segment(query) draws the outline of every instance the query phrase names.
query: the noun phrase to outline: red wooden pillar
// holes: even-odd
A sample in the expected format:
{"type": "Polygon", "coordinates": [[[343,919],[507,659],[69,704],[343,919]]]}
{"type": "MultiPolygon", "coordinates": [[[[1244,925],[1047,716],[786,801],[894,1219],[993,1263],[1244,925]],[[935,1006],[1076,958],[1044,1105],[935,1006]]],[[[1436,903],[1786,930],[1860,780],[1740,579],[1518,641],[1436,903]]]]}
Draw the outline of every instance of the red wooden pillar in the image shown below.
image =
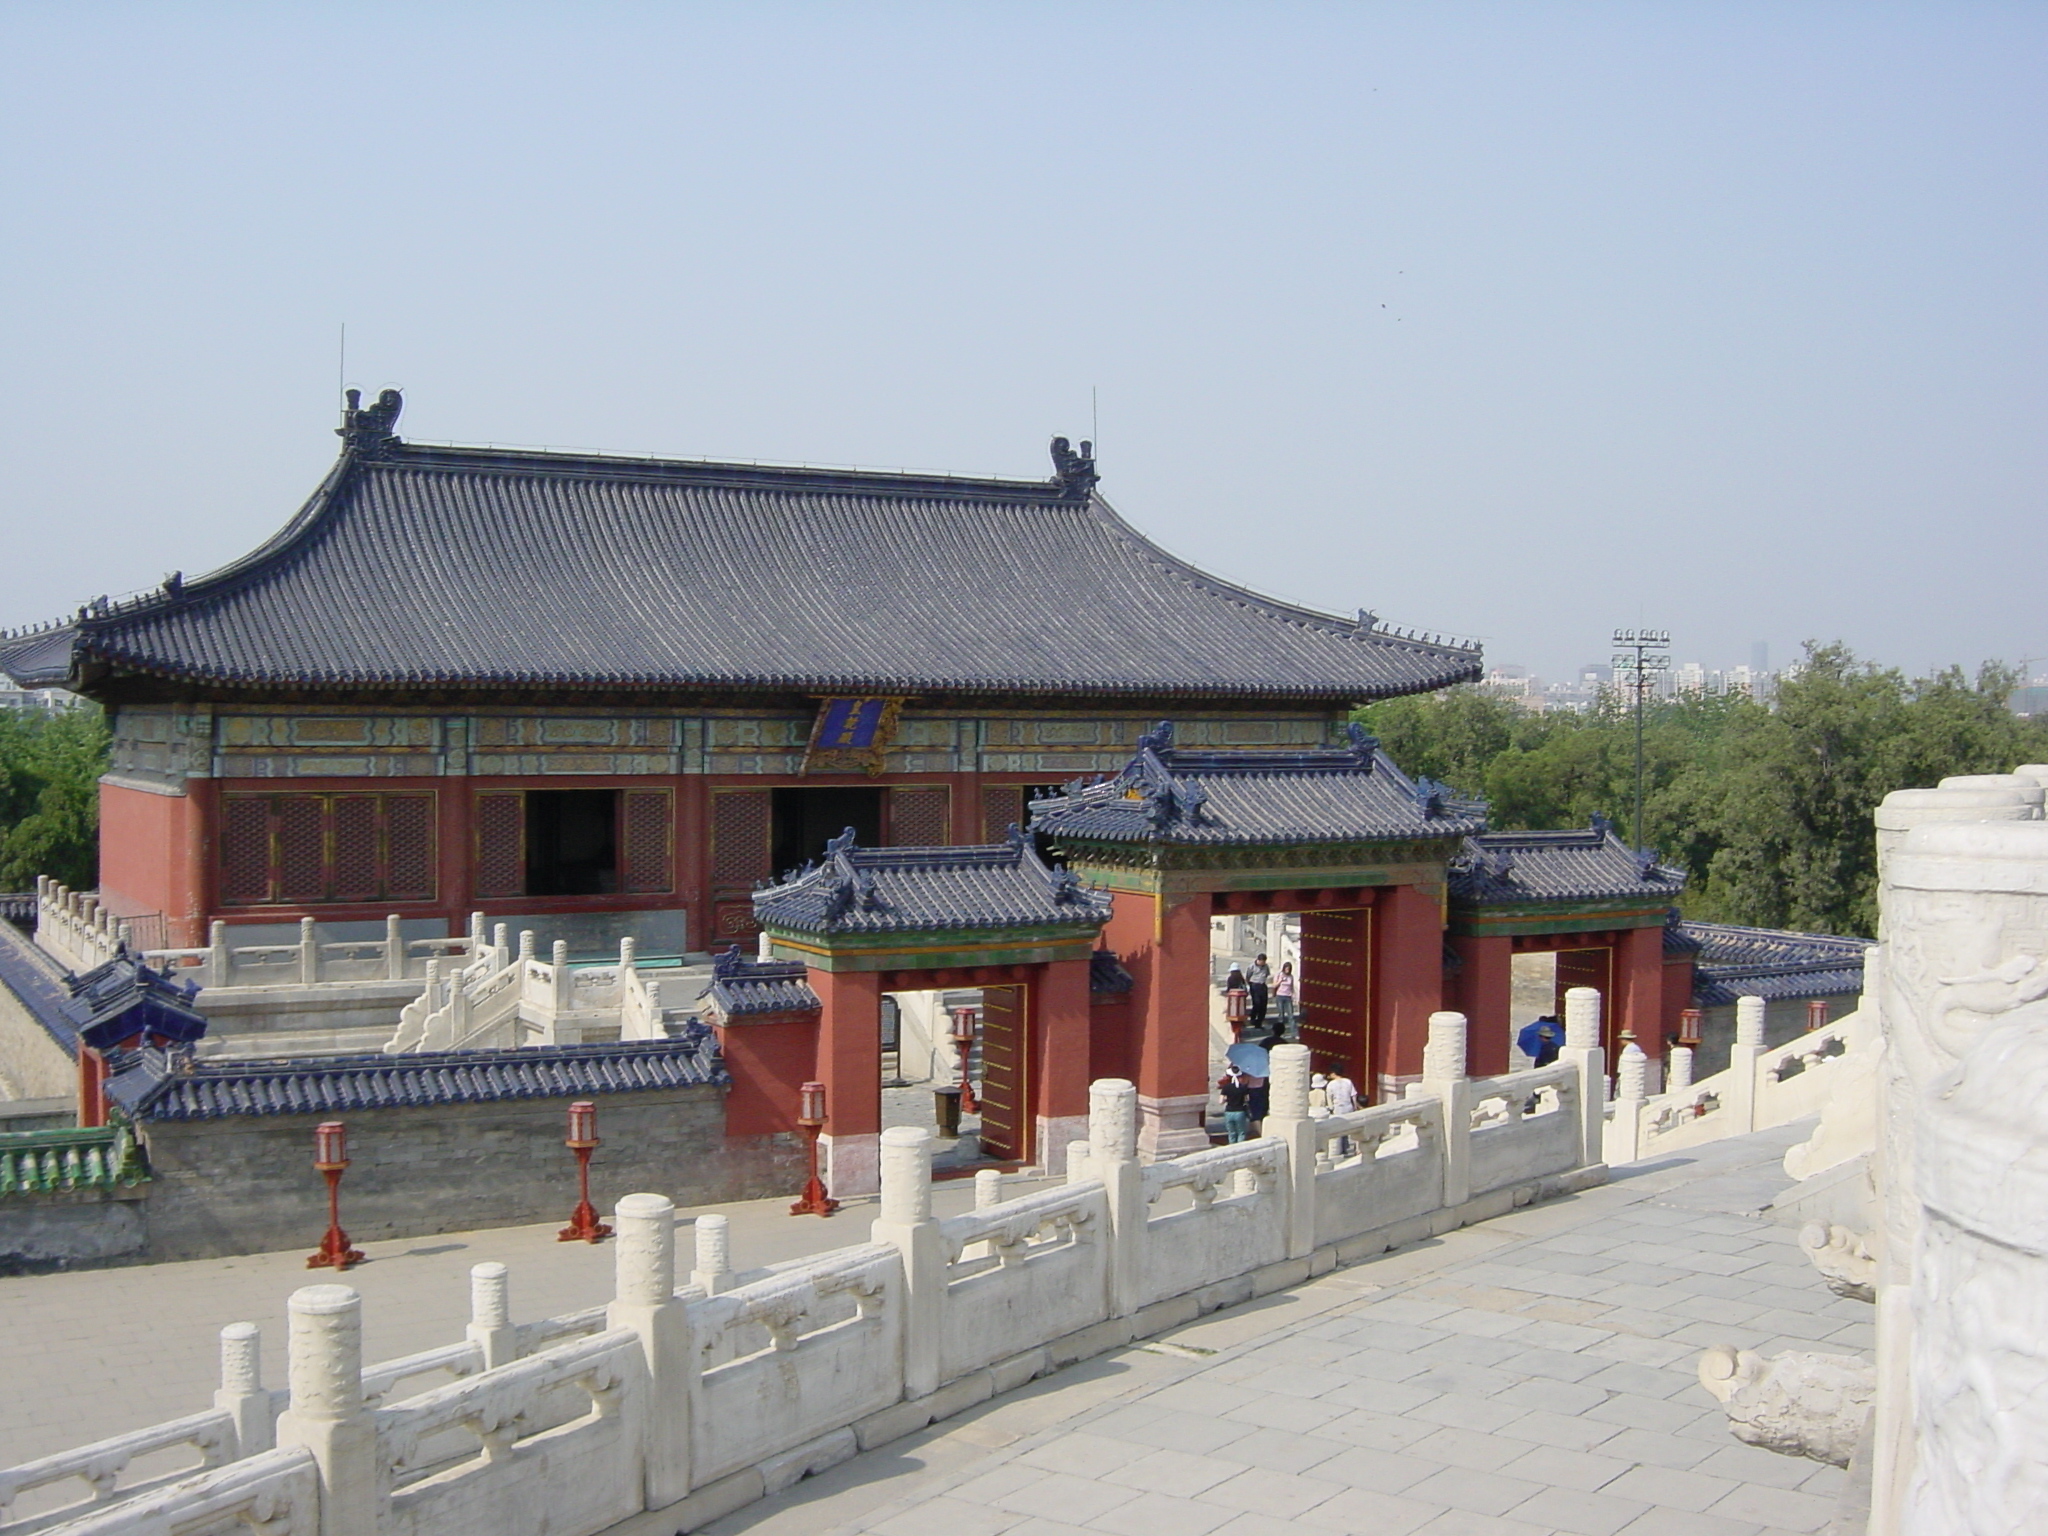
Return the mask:
{"type": "Polygon", "coordinates": [[[108,1076],[105,1060],[97,1050],[80,1041],[77,1054],[77,1123],[80,1128],[97,1128],[107,1124],[107,1107],[105,1085],[108,1076]]]}
{"type": "Polygon", "coordinates": [[[817,1052],[817,1079],[827,1086],[827,1114],[820,1146],[826,1161],[827,1188],[835,1198],[872,1193],[879,1189],[879,1136],[881,1128],[880,1023],[881,975],[873,972],[831,972],[811,968],[807,977],[822,1001],[817,1052]]]}
{"type": "Polygon", "coordinates": [[[1614,963],[1614,1009],[1618,1020],[1615,1034],[1632,1030],[1637,1045],[1654,1061],[1661,1061],[1664,1051],[1664,994],[1663,929],[1660,925],[1623,930],[1615,934],[1614,963]]]}
{"type": "Polygon", "coordinates": [[[1505,935],[1463,935],[1449,941],[1463,963],[1457,980],[1454,1006],[1468,1017],[1468,1070],[1473,1077],[1505,1074],[1510,1064],[1513,940],[1505,935]]]}
{"type": "Polygon", "coordinates": [[[1208,1095],[1209,926],[1211,901],[1207,894],[1170,898],[1118,892],[1104,942],[1121,956],[1135,980],[1130,1011],[1134,1038],[1127,1053],[1139,1094],[1141,1155],[1149,1159],[1174,1156],[1208,1146],[1205,1124],[1208,1095]]]}
{"type": "Polygon", "coordinates": [[[1037,1162],[1056,1173],[1064,1171],[1066,1147],[1069,1141],[1086,1140],[1091,1036],[1090,962],[1085,959],[1051,962],[1037,968],[1039,978],[1027,988],[1034,1017],[1028,1038],[1035,1055],[1033,1104],[1037,1162]]]}
{"type": "Polygon", "coordinates": [[[1382,890],[1372,912],[1372,975],[1370,1044],[1378,1099],[1392,1098],[1421,1074],[1429,1015],[1442,1009],[1442,908],[1436,892],[1419,887],[1403,886],[1382,890]]]}
{"type": "Polygon", "coordinates": [[[450,937],[465,932],[474,897],[476,861],[474,825],[474,781],[467,776],[444,779],[438,789],[439,873],[438,904],[446,918],[450,937]]]}
{"type": "Polygon", "coordinates": [[[686,908],[687,948],[701,952],[720,947],[714,930],[709,882],[709,800],[702,774],[684,774],[673,780],[675,787],[676,886],[679,903],[686,908]]]}

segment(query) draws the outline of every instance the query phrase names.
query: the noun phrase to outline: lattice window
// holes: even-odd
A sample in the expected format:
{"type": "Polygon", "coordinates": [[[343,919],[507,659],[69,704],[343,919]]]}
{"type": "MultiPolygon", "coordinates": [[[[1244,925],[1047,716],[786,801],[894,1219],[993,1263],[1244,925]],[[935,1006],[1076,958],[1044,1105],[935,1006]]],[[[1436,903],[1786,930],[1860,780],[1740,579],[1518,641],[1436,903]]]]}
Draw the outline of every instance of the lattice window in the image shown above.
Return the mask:
{"type": "Polygon", "coordinates": [[[270,899],[271,879],[270,809],[267,797],[228,797],[223,802],[221,842],[221,900],[230,903],[259,903],[270,899]]]}
{"type": "Polygon", "coordinates": [[[620,868],[623,890],[632,893],[664,892],[673,889],[672,825],[671,796],[667,790],[635,790],[622,793],[620,815],[620,868]]]}
{"type": "Polygon", "coordinates": [[[525,797],[520,791],[479,793],[475,799],[476,893],[479,897],[508,897],[525,893],[525,797]]]}
{"type": "Polygon", "coordinates": [[[770,874],[771,855],[772,791],[764,790],[716,791],[712,796],[712,833],[711,868],[713,885],[728,889],[748,889],[770,874]]]}
{"type": "Polygon", "coordinates": [[[373,900],[381,893],[379,806],[377,797],[362,795],[336,797],[332,812],[333,851],[331,895],[335,901],[373,900]]]}
{"type": "Polygon", "coordinates": [[[897,846],[940,846],[949,843],[949,793],[943,785],[893,788],[890,798],[890,842],[897,846]]]}
{"type": "Polygon", "coordinates": [[[222,799],[220,847],[220,898],[226,904],[353,902],[431,899],[435,892],[435,798],[430,794],[392,795],[362,793],[337,795],[228,795],[222,799]]]}
{"type": "Polygon", "coordinates": [[[275,881],[278,899],[287,903],[325,900],[328,888],[327,809],[324,796],[281,797],[274,803],[273,826],[276,855],[275,881]]]}
{"type": "Polygon", "coordinates": [[[385,894],[392,899],[432,899],[436,889],[436,848],[434,800],[430,795],[384,795],[386,882],[385,894]]]}
{"type": "Polygon", "coordinates": [[[1025,815],[1023,786],[1015,785],[983,786],[981,794],[983,814],[983,841],[990,843],[1001,842],[1006,836],[1009,825],[1023,825],[1025,815]]]}

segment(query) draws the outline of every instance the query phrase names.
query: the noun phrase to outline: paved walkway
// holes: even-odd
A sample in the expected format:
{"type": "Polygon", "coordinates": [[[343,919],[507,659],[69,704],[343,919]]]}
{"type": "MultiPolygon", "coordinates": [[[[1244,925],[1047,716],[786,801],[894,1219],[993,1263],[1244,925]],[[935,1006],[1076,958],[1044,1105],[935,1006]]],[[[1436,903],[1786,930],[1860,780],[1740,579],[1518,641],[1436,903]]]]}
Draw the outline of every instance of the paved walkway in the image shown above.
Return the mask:
{"type": "MultiPolygon", "coordinates": [[[[1737,1444],[1693,1371],[1704,1345],[1869,1351],[1871,1308],[1830,1295],[1797,1251],[1793,1232],[1757,1213],[1787,1184],[1777,1160],[1807,1129],[1798,1125],[1624,1169],[1612,1184],[1402,1250],[1072,1368],[924,1433],[844,1464],[708,1528],[708,1536],[1220,1536],[1588,1533],[1592,1536],[1764,1536],[1824,1529],[1841,1479],[1835,1470],[1737,1444]]],[[[282,1382],[283,1299],[309,1275],[299,1249],[288,1254],[0,1280],[0,1465],[201,1408],[210,1398],[218,1327],[245,1318],[264,1326],[267,1381],[282,1382]]],[[[378,1359],[456,1339],[466,1318],[468,1265],[489,1258],[512,1265],[515,1316],[530,1319],[599,1302],[611,1293],[610,1249],[555,1243],[553,1225],[370,1245],[373,1261],[348,1277],[365,1294],[368,1357],[378,1359]]],[[[756,1264],[861,1239],[871,1212],[857,1205],[830,1221],[788,1218],[784,1201],[729,1207],[737,1260],[756,1264]]],[[[959,1182],[939,1187],[941,1212],[966,1208],[972,1190],[959,1182]]]]}
{"type": "Polygon", "coordinates": [[[1830,1295],[1798,1252],[1793,1231],[1756,1213],[1787,1183],[1777,1160],[1807,1125],[1708,1146],[1624,1171],[1614,1183],[1365,1263],[1065,1371],[927,1432],[844,1464],[707,1528],[707,1536],[1083,1536],[1408,1536],[1533,1536],[1545,1532],[1640,1536],[1768,1536],[1825,1529],[1842,1479],[1837,1470],[1738,1444],[1693,1372],[1704,1345],[1868,1351],[1871,1308],[1830,1295]]]}

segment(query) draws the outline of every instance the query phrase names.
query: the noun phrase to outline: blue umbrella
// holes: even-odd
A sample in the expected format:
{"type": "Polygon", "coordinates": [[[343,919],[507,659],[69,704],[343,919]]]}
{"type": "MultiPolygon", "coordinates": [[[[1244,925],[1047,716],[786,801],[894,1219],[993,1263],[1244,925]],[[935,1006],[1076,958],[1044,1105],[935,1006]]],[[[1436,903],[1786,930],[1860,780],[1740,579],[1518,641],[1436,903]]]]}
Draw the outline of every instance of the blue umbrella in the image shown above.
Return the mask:
{"type": "Polygon", "coordinates": [[[1563,1041],[1563,1026],[1552,1016],[1546,1015],[1531,1022],[1518,1033],[1517,1045],[1524,1055],[1534,1059],[1541,1053],[1546,1043],[1562,1046],[1563,1041]],[[1547,1042],[1545,1036],[1546,1030],[1549,1036],[1547,1042]]]}
{"type": "Polygon", "coordinates": [[[1253,1042],[1238,1042],[1229,1047],[1226,1056],[1231,1065],[1250,1076],[1265,1077],[1270,1075],[1270,1058],[1266,1048],[1253,1042]]]}

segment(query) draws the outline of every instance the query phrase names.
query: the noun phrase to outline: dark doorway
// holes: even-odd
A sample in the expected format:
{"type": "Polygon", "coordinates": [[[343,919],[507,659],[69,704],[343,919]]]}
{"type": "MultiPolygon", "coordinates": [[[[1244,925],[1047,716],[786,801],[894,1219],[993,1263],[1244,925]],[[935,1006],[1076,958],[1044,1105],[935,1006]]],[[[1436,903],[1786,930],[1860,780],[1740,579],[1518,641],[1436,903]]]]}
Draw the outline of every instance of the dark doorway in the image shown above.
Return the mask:
{"type": "Polygon", "coordinates": [[[525,796],[527,867],[525,893],[540,896],[575,896],[608,894],[617,891],[617,790],[529,790],[525,796]]]}
{"type": "Polygon", "coordinates": [[[773,791],[773,824],[772,847],[773,869],[777,877],[823,855],[825,843],[852,826],[859,846],[874,847],[882,845],[883,789],[861,787],[779,788],[773,791]]]}

